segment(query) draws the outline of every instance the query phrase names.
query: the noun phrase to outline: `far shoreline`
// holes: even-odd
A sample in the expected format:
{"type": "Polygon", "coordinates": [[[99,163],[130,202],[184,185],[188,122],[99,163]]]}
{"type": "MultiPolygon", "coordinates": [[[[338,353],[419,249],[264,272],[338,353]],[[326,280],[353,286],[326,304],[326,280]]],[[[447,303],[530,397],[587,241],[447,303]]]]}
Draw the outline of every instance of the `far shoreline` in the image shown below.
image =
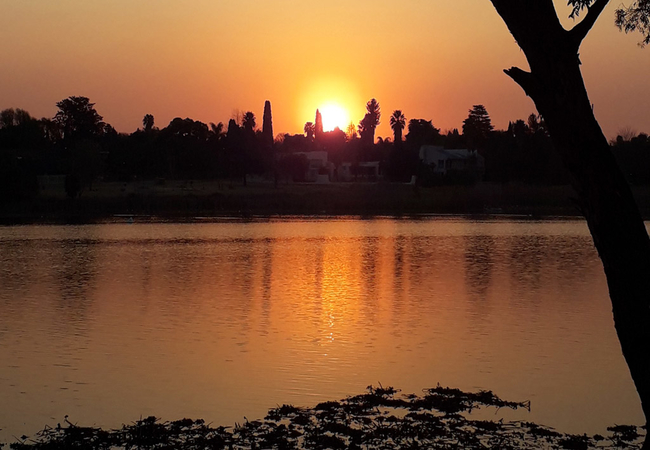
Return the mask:
{"type": "MultiPolygon", "coordinates": [[[[81,224],[135,222],[155,223],[176,222],[221,222],[225,220],[286,220],[309,217],[324,219],[333,217],[419,219],[435,217],[465,217],[472,220],[580,220],[582,216],[572,199],[574,195],[572,188],[566,185],[537,185],[517,183],[481,183],[466,185],[423,187],[407,184],[375,182],[315,184],[311,183],[280,183],[276,186],[271,182],[250,182],[245,186],[238,180],[175,180],[171,181],[152,180],[132,182],[97,182],[89,189],[85,189],[78,198],[68,198],[62,186],[44,186],[30,199],[6,201],[0,206],[0,225],[57,224],[81,224]]],[[[632,187],[641,213],[645,220],[650,219],[650,186],[632,187]]]]}
{"type": "MultiPolygon", "coordinates": [[[[262,220],[313,217],[321,219],[332,217],[376,218],[380,217],[418,219],[436,217],[466,217],[471,220],[500,220],[581,219],[581,215],[571,199],[574,195],[571,186],[535,185],[516,183],[481,183],[466,185],[423,187],[406,184],[377,182],[373,183],[332,183],[328,184],[294,183],[250,182],[245,186],[240,181],[200,180],[150,181],[130,182],[97,182],[89,189],[85,189],[78,198],[68,198],[62,186],[43,186],[33,198],[5,202],[0,209],[0,225],[43,224],[78,224],[136,222],[158,223],[167,222],[220,222],[226,220],[262,220]]],[[[650,204],[650,187],[639,187],[634,190],[644,218],[650,218],[650,204]]]]}

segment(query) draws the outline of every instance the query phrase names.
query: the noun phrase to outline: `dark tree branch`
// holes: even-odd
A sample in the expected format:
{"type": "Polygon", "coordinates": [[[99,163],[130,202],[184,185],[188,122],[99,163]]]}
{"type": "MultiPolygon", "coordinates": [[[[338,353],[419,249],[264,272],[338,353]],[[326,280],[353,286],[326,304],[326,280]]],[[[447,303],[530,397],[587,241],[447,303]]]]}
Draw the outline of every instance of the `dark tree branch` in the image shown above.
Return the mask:
{"type": "Polygon", "coordinates": [[[532,97],[536,89],[536,83],[533,75],[529,72],[527,72],[517,67],[512,67],[509,69],[505,69],[504,72],[510,77],[518,84],[522,87],[527,96],[532,97]]]}
{"type": "Polygon", "coordinates": [[[609,0],[596,0],[588,9],[588,11],[584,19],[570,30],[570,35],[575,47],[576,52],[582,43],[582,42],[594,25],[596,21],[606,6],[609,2],[609,0]]]}

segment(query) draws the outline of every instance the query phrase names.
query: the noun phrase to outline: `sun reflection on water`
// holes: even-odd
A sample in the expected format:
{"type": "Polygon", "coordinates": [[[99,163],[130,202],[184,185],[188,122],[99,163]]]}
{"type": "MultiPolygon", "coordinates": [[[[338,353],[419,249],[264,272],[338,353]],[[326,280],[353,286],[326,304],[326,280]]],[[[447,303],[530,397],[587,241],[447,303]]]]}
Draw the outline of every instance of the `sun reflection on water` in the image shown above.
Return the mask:
{"type": "Polygon", "coordinates": [[[525,418],[574,432],[598,432],[611,423],[640,421],[640,410],[615,337],[602,270],[583,223],[498,223],[451,220],[412,221],[331,219],[235,224],[0,228],[0,303],[3,313],[0,317],[0,396],[23,412],[0,418],[0,428],[27,435],[65,415],[110,427],[150,413],[170,419],[186,416],[227,424],[264,415],[268,407],[285,403],[305,405],[358,393],[370,384],[394,385],[410,393],[440,383],[466,389],[490,388],[504,398],[533,401],[533,413],[525,418]]]}

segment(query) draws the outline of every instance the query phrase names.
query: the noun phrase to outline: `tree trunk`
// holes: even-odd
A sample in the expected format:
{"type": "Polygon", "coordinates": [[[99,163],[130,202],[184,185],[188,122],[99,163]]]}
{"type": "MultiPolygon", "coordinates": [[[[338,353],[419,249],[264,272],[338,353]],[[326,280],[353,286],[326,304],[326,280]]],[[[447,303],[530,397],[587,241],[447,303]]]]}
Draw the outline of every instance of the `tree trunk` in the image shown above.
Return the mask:
{"type": "MultiPolygon", "coordinates": [[[[490,0],[526,55],[531,71],[526,72],[516,67],[505,71],[516,81],[532,99],[546,122],[552,140],[572,178],[572,184],[578,196],[578,204],[586,220],[603,265],[607,280],[616,329],[625,359],[638,392],[647,422],[650,417],[650,240],[631,191],[617,165],[604,135],[594,116],[581,73],[578,51],[582,41],[606,4],[608,0],[597,0],[580,23],[570,30],[565,30],[559,22],[552,0],[490,0]]],[[[649,446],[647,438],[644,448],[649,446]]]]}

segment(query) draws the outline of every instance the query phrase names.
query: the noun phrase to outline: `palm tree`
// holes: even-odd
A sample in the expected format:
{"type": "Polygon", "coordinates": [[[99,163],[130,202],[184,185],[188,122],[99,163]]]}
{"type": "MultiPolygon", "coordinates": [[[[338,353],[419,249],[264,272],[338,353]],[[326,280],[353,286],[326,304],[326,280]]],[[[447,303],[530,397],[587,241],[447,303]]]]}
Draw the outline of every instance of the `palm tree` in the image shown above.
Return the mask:
{"type": "Polygon", "coordinates": [[[143,118],[142,122],[143,124],[143,128],[145,132],[150,132],[153,130],[154,122],[154,116],[150,114],[146,114],[143,118]]]}
{"type": "Polygon", "coordinates": [[[215,140],[218,140],[225,136],[224,125],[221,121],[217,124],[211,122],[210,125],[209,137],[215,140]]]}
{"type": "Polygon", "coordinates": [[[366,108],[369,115],[371,119],[371,125],[376,128],[380,123],[380,118],[381,114],[380,110],[380,106],[378,102],[375,98],[373,98],[367,102],[366,108]]]}
{"type": "Polygon", "coordinates": [[[402,141],[402,131],[406,125],[406,118],[404,114],[403,114],[401,110],[395,110],[390,118],[390,125],[393,131],[394,135],[394,141],[395,145],[400,145],[402,141]]]}
{"type": "Polygon", "coordinates": [[[253,112],[248,111],[244,115],[242,121],[243,128],[249,133],[253,133],[256,125],[256,120],[255,116],[253,112]]]}
{"type": "Polygon", "coordinates": [[[367,137],[367,141],[370,145],[374,144],[375,131],[377,127],[380,123],[380,119],[381,115],[380,106],[378,102],[374,97],[369,101],[368,101],[366,106],[367,112],[363,120],[363,124],[366,137],[367,137]]]}
{"type": "Polygon", "coordinates": [[[304,126],[304,131],[309,141],[312,141],[314,137],[315,133],[315,126],[313,122],[306,122],[304,126]]]}

